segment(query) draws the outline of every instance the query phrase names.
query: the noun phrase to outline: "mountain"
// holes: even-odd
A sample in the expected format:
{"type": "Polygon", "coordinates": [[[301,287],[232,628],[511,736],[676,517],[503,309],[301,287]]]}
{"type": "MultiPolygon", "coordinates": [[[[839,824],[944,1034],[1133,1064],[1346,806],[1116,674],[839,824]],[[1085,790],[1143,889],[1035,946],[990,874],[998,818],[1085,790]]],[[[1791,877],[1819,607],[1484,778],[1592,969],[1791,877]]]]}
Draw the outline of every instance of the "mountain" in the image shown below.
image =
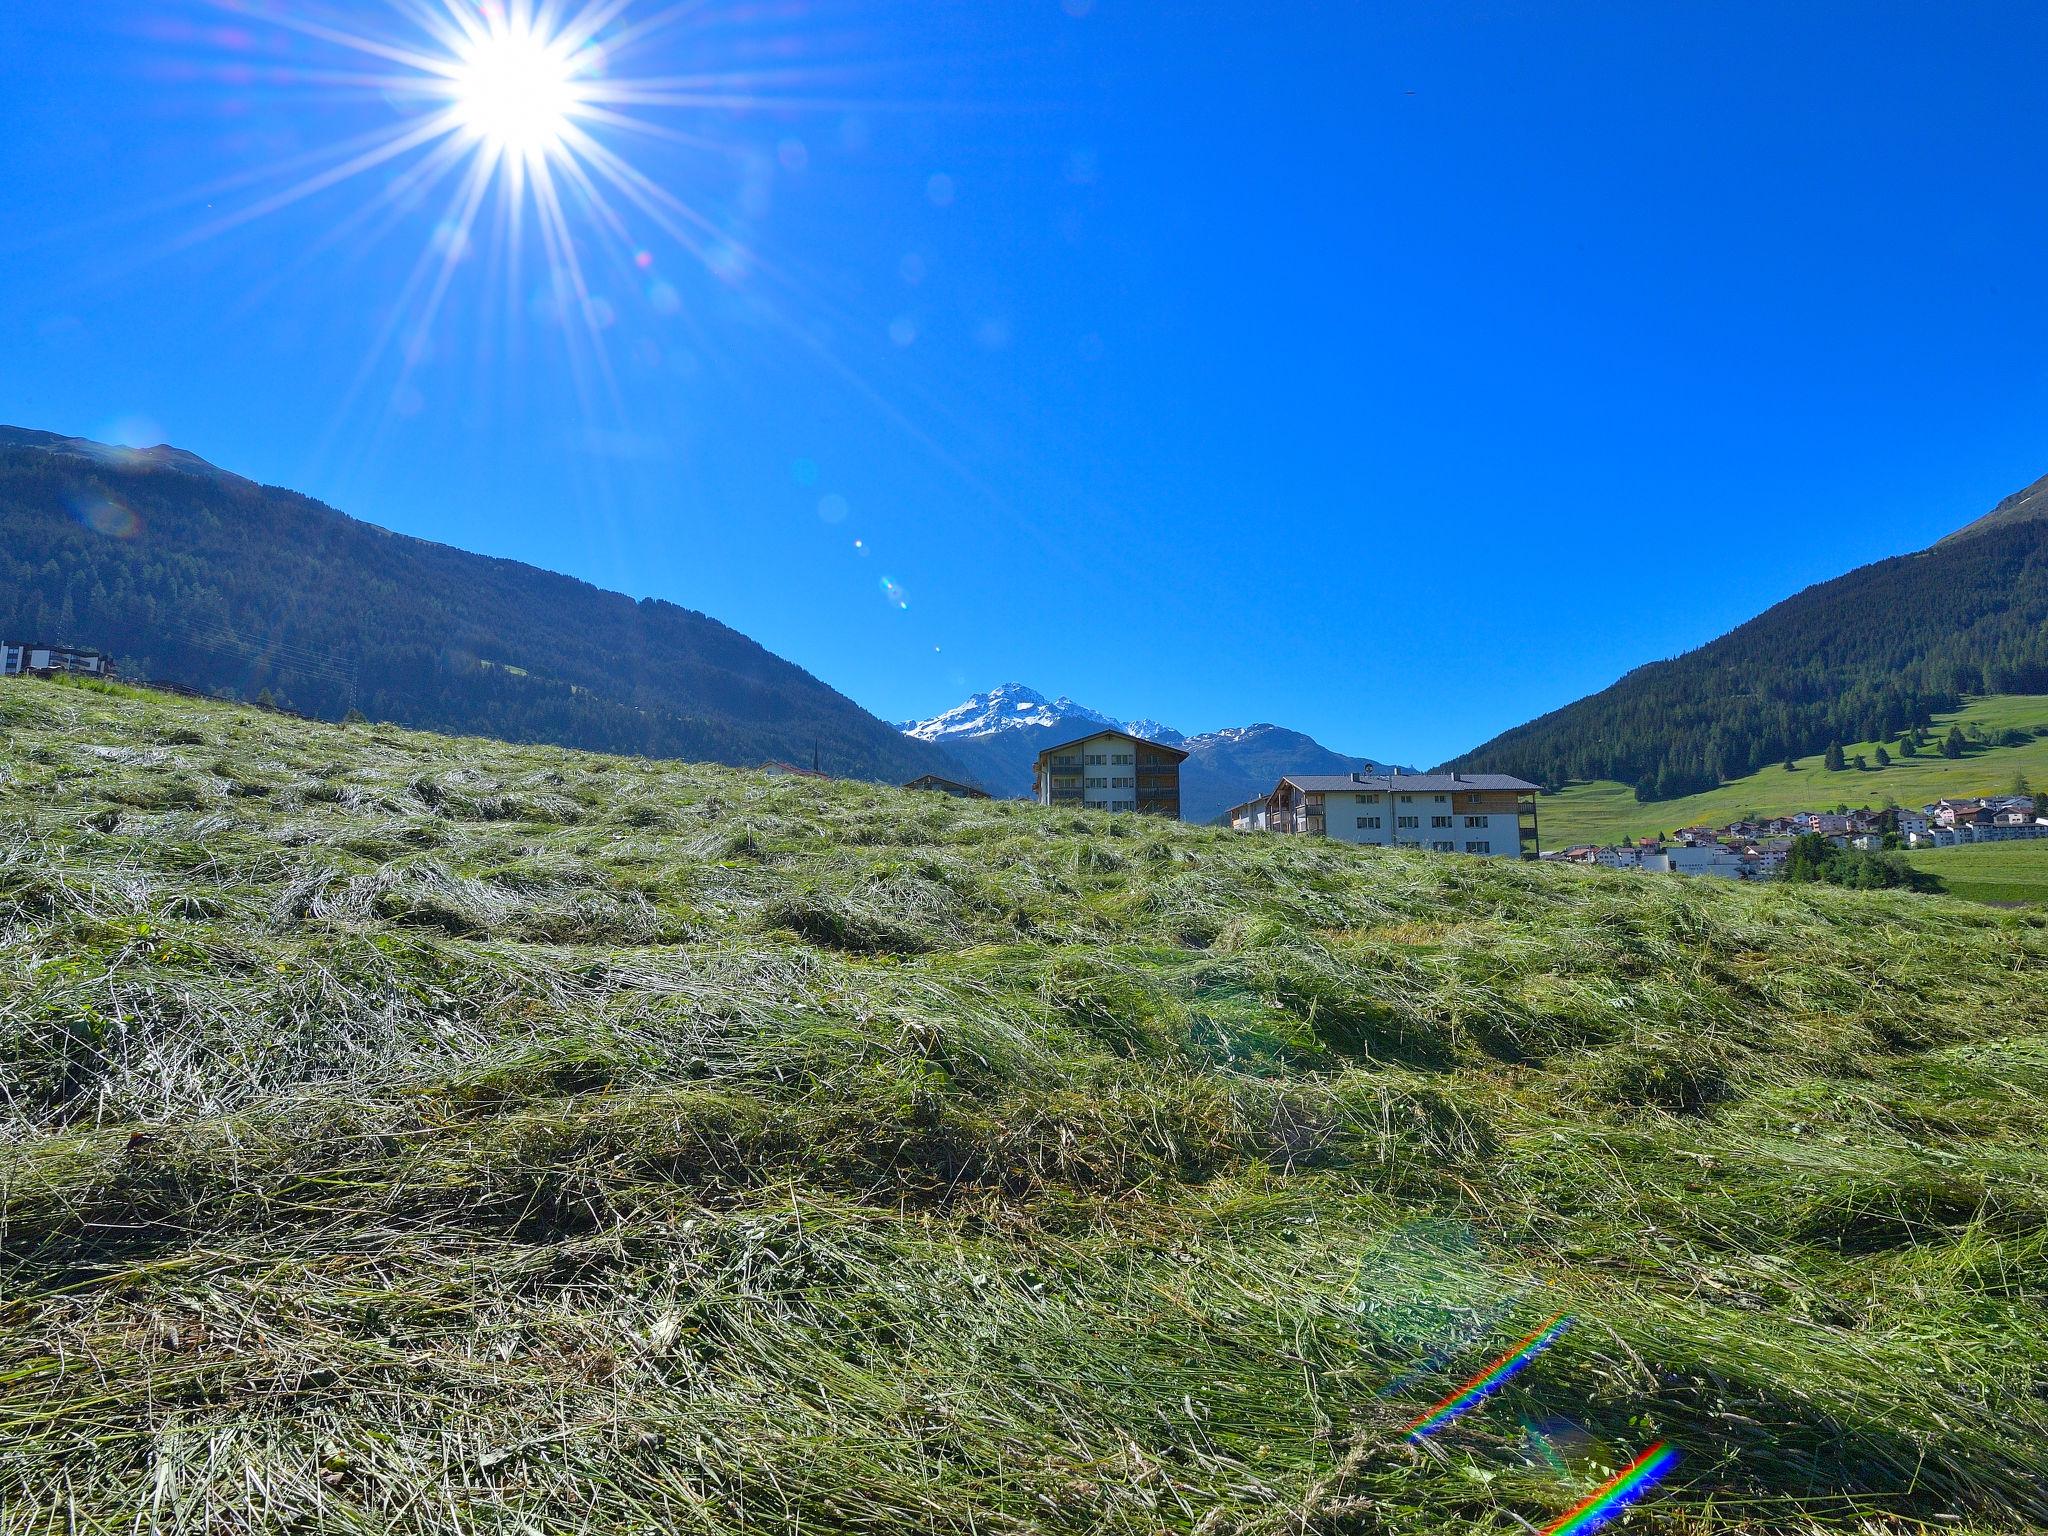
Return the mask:
{"type": "Polygon", "coordinates": [[[958,778],[964,771],[943,749],[903,736],[812,676],[709,617],[660,600],[637,601],[558,574],[393,533],[286,490],[260,486],[174,447],[132,450],[16,428],[0,428],[0,629],[15,637],[91,646],[116,653],[125,672],[249,698],[263,693],[311,715],[337,719],[352,707],[402,725],[607,751],[740,764],[818,759],[834,775],[900,781],[931,771],[958,778]]]}
{"type": "Polygon", "coordinates": [[[916,740],[944,748],[966,765],[974,778],[999,796],[1029,796],[1035,757],[1048,746],[1092,729],[1105,726],[1186,750],[1190,755],[1182,774],[1183,818],[1196,822],[1211,820],[1235,805],[1269,790],[1287,772],[1341,773],[1386,771],[1387,765],[1373,759],[1344,757],[1303,734],[1267,723],[1188,736],[1154,719],[1123,721],[1062,696],[1054,700],[1022,684],[1008,682],[928,719],[904,723],[899,729],[916,740]]]}
{"type": "Polygon", "coordinates": [[[1648,802],[1699,793],[1772,765],[1821,753],[1832,743],[1886,741],[1981,694],[2048,692],[2048,480],[2003,501],[1993,512],[1923,552],[1880,561],[1795,595],[1716,641],[1678,658],[1641,667],[1607,689],[1497,737],[1445,766],[1513,773],[1554,787],[1581,780],[1619,780],[1648,802]]]}

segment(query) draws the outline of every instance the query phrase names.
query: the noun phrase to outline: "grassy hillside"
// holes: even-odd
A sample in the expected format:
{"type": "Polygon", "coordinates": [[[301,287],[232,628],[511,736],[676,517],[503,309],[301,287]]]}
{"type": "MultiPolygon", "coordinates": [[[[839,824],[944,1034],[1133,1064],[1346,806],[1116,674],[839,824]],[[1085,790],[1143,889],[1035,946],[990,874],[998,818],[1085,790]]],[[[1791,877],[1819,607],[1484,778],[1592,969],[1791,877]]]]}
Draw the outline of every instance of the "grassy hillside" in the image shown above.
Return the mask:
{"type": "Polygon", "coordinates": [[[1927,850],[1907,855],[1915,866],[1939,877],[1948,893],[1964,899],[2002,904],[2030,903],[2048,907],[2048,841],[1927,850]]]}
{"type": "MultiPolygon", "coordinates": [[[[1888,798],[1914,808],[1941,798],[2010,792],[2017,776],[2024,775],[2036,789],[2048,789],[2048,738],[2039,737],[2023,747],[1974,749],[1963,759],[1950,761],[1933,749],[1911,759],[1895,758],[1890,768],[1829,773],[1818,756],[1803,759],[1793,773],[1777,765],[1709,792],[1668,801],[1641,804],[1630,787],[1614,782],[1575,784],[1541,800],[1542,844],[1548,849],[1652,835],[1702,823],[1722,825],[1747,815],[1780,815],[1841,805],[1882,807],[1888,798]]],[[[2034,730],[2048,725],[2048,695],[2004,695],[1977,699],[1958,712],[1937,716],[1933,731],[1938,742],[1954,724],[1981,725],[1994,740],[2005,730],[2034,730]]],[[[1861,753],[1874,764],[1876,741],[1846,745],[1849,759],[1861,753]]],[[[1896,754],[1896,741],[1883,744],[1896,754]]]]}
{"type": "Polygon", "coordinates": [[[1515,1533],[1557,1517],[1660,1435],[1684,1460],[1628,1528],[1655,1533],[2036,1531],[2048,1514],[2048,921],[1939,899],[1672,881],[1372,850],[354,727],[37,683],[0,687],[0,1528],[8,1532],[724,1532],[1515,1533]],[[1564,1337],[1484,1407],[1417,1447],[1405,1427],[1555,1314],[1564,1337]]]}

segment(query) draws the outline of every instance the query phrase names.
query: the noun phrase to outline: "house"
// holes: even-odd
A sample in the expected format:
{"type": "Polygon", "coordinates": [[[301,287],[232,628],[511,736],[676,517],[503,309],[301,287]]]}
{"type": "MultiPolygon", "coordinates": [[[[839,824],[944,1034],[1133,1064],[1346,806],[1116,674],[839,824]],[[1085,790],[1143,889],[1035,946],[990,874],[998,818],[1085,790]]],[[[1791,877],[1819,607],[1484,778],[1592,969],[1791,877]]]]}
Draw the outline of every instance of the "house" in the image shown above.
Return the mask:
{"type": "Polygon", "coordinates": [[[934,774],[926,774],[903,785],[904,790],[939,793],[958,799],[972,799],[987,800],[992,798],[987,792],[977,787],[956,782],[934,774]]]}
{"type": "Polygon", "coordinates": [[[0,676],[47,675],[59,672],[110,678],[118,673],[114,658],[99,651],[75,647],[49,645],[30,642],[10,641],[0,644],[0,676]]]}
{"type": "Polygon", "coordinates": [[[1242,832],[1262,832],[1270,830],[1269,815],[1270,797],[1261,797],[1234,807],[1226,814],[1225,819],[1232,829],[1242,832]]]}
{"type": "Polygon", "coordinates": [[[1751,869],[1737,852],[1717,844],[1711,847],[1674,845],[1658,853],[1644,855],[1641,867],[1645,872],[1741,879],[1750,877],[1751,869]]]}
{"type": "Polygon", "coordinates": [[[1039,754],[1034,765],[1034,798],[1042,805],[1164,816],[1178,820],[1181,813],[1180,770],[1189,753],[1115,729],[1105,729],[1052,746],[1039,754]]]}
{"type": "Polygon", "coordinates": [[[1930,829],[1930,818],[1925,814],[1901,809],[1895,813],[1898,833],[1909,839],[1917,835],[1924,834],[1930,829]]]}
{"type": "Polygon", "coordinates": [[[1538,846],[1537,785],[1510,776],[1465,774],[1383,775],[1356,773],[1348,775],[1291,775],[1282,779],[1267,802],[1268,829],[1277,833],[1319,835],[1354,844],[1420,848],[1493,857],[1534,858],[1538,846]]]}

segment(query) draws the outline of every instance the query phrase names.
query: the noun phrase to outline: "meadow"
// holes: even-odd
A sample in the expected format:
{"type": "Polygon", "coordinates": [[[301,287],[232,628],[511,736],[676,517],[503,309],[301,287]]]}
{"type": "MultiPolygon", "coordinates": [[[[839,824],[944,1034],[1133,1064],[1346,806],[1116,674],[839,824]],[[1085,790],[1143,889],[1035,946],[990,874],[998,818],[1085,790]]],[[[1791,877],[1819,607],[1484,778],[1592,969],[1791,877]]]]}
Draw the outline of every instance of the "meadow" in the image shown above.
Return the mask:
{"type": "Polygon", "coordinates": [[[1947,893],[1964,899],[2001,904],[2035,904],[2048,906],[2048,840],[1925,850],[1907,855],[1915,867],[1940,878],[1947,893]]]}
{"type": "Polygon", "coordinates": [[[1559,1519],[1654,1441],[1681,1456],[1626,1529],[1675,1536],[1942,1531],[2016,1536],[2048,1525],[2048,917],[1930,897],[1669,880],[1342,846],[283,717],[108,688],[0,684],[0,1532],[709,1532],[1522,1533],[1559,1519]],[[1502,1352],[1562,1316],[1562,1336],[1489,1399],[1419,1440],[1408,1429],[1502,1352]]]}
{"type": "Polygon", "coordinates": [[[1776,766],[1702,794],[1646,804],[1638,802],[1631,786],[1608,782],[1574,784],[1539,801],[1544,849],[1620,842],[1702,824],[1720,826],[1745,817],[1783,815],[1838,806],[1881,808],[1889,801],[1913,808],[1940,800],[2010,792],[2022,777],[2037,789],[2048,789],[2048,737],[2039,736],[2021,747],[1973,747],[1965,757],[1953,761],[1940,755],[1939,744],[1953,725],[1981,726],[1994,741],[2007,730],[2037,732],[2048,727],[2048,695],[1999,695],[1976,700],[1960,712],[1939,716],[1931,729],[1935,745],[1911,759],[1897,757],[1897,743],[1845,743],[1845,754],[1851,761],[1860,754],[1872,766],[1829,773],[1819,755],[1801,759],[1793,772],[1776,766]],[[1895,755],[1890,767],[1877,769],[1874,756],[1880,744],[1895,755]]]}

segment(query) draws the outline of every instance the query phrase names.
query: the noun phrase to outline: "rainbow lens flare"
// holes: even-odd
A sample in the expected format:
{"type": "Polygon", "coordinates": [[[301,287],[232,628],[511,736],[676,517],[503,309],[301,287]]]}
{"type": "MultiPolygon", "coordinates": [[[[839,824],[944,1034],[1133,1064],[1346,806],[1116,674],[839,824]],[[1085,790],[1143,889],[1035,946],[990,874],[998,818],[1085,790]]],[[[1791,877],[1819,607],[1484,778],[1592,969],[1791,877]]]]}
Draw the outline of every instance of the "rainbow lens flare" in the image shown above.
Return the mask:
{"type": "Polygon", "coordinates": [[[1667,1476],[1680,1459],[1677,1451],[1658,1441],[1578,1507],[1543,1529],[1541,1536],[1581,1536],[1599,1529],[1640,1499],[1667,1476]]]}
{"type": "Polygon", "coordinates": [[[1551,1346],[1570,1324],[1570,1315],[1560,1315],[1521,1342],[1428,1411],[1408,1429],[1408,1439],[1418,1441],[1453,1422],[1482,1403],[1551,1346]]]}

